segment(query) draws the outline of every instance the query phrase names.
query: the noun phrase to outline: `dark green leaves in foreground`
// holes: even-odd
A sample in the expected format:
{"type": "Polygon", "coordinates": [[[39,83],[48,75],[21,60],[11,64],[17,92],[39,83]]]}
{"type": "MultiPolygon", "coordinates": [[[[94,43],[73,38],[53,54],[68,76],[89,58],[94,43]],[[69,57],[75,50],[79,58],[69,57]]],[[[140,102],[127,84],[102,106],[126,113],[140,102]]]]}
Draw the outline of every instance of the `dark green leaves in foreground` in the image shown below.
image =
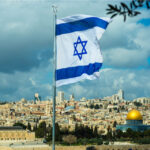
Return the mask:
{"type": "Polygon", "coordinates": [[[145,7],[145,5],[147,9],[150,9],[150,0],[130,0],[132,1],[128,4],[127,4],[123,2],[120,3],[119,6],[117,5],[108,4],[108,8],[106,9],[107,13],[107,14],[111,15],[111,18],[113,18],[118,15],[122,15],[124,17],[124,21],[126,21],[126,18],[127,16],[132,17],[136,16],[140,14],[142,14],[138,11],[137,10],[138,8],[145,7]]]}

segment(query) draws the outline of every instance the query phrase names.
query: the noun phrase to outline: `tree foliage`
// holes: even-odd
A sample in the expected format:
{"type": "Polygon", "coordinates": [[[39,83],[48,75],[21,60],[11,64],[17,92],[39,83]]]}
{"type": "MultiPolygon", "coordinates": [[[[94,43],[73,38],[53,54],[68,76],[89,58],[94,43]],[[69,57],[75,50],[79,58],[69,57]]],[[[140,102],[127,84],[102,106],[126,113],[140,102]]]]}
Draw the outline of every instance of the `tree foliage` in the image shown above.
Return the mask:
{"type": "Polygon", "coordinates": [[[61,139],[61,133],[60,128],[58,123],[56,123],[55,126],[55,139],[56,141],[60,141],[61,139]]]}
{"type": "Polygon", "coordinates": [[[138,107],[142,106],[142,103],[138,102],[134,102],[134,105],[138,107]]]}
{"type": "Polygon", "coordinates": [[[31,131],[31,125],[28,121],[27,129],[31,131]]]}
{"type": "Polygon", "coordinates": [[[106,9],[107,13],[107,14],[111,15],[111,18],[116,17],[118,15],[120,15],[124,17],[124,21],[126,21],[126,18],[127,16],[132,17],[136,16],[140,14],[141,14],[141,12],[136,10],[139,8],[147,6],[145,7],[148,9],[150,9],[150,0],[130,0],[132,1],[128,4],[127,4],[123,2],[122,2],[118,5],[114,4],[116,5],[108,4],[108,8],[106,9]]]}
{"type": "Polygon", "coordinates": [[[19,126],[23,128],[24,129],[28,128],[25,126],[27,125],[22,124],[24,123],[18,122],[16,123],[14,123],[13,126],[19,126]]]}
{"type": "MultiPolygon", "coordinates": [[[[108,131],[106,135],[100,135],[102,134],[98,133],[98,130],[97,125],[95,128],[80,124],[81,125],[77,124],[75,126],[75,130],[70,132],[68,128],[60,129],[59,125],[57,122],[55,125],[55,140],[58,141],[63,144],[75,144],[84,145],[91,144],[100,145],[104,143],[104,144],[108,144],[110,140],[111,141],[119,140],[124,141],[128,141],[128,140],[141,144],[150,144],[150,141],[147,139],[150,139],[150,130],[147,130],[143,132],[134,131],[129,128],[126,132],[122,132],[121,130],[112,131],[112,127],[108,126],[107,131],[108,131]],[[105,139],[105,143],[104,141],[105,139]]],[[[41,122],[38,127],[36,125],[34,129],[37,138],[42,138],[46,139],[47,142],[51,142],[52,138],[52,128],[50,124],[47,128],[46,123],[47,122],[41,122]]],[[[117,122],[114,122],[114,126],[116,126],[117,122]]],[[[18,122],[16,125],[18,126],[18,122]]]]}
{"type": "Polygon", "coordinates": [[[47,142],[50,142],[52,139],[52,128],[50,124],[49,125],[46,130],[47,134],[45,135],[47,135],[45,139],[46,139],[47,142]]]}
{"type": "MultiPolygon", "coordinates": [[[[90,104],[89,108],[92,109],[100,109],[102,107],[100,105],[96,104],[97,105],[91,104],[90,104]]],[[[88,107],[87,105],[86,107],[88,107]]]]}
{"type": "Polygon", "coordinates": [[[73,135],[69,134],[71,135],[63,136],[63,141],[68,144],[73,144],[77,142],[77,137],[73,135]]]}
{"type": "Polygon", "coordinates": [[[116,119],[113,124],[113,127],[116,127],[117,123],[116,119]]]}
{"type": "Polygon", "coordinates": [[[46,124],[44,120],[43,122],[41,122],[35,132],[35,136],[39,138],[42,138],[46,137],[46,124]]]}
{"type": "Polygon", "coordinates": [[[81,125],[77,125],[76,123],[75,128],[75,133],[74,133],[77,137],[78,138],[93,138],[94,136],[93,128],[91,128],[87,126],[81,125]]]}
{"type": "Polygon", "coordinates": [[[150,144],[150,129],[148,130],[143,131],[145,132],[135,131],[131,130],[133,129],[128,128],[126,132],[122,132],[121,130],[116,130],[115,135],[114,135],[117,140],[126,141],[124,140],[129,140],[139,144],[150,144]]]}

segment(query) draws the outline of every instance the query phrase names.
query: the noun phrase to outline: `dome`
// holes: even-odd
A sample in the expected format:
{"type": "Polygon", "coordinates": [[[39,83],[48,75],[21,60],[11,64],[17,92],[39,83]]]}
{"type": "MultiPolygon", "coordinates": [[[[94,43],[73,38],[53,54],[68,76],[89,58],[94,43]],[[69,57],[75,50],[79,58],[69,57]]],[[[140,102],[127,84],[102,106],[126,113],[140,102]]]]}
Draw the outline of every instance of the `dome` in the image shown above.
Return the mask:
{"type": "Polygon", "coordinates": [[[127,120],[142,120],[142,116],[140,112],[135,109],[131,110],[127,115],[126,121],[127,120]]]}

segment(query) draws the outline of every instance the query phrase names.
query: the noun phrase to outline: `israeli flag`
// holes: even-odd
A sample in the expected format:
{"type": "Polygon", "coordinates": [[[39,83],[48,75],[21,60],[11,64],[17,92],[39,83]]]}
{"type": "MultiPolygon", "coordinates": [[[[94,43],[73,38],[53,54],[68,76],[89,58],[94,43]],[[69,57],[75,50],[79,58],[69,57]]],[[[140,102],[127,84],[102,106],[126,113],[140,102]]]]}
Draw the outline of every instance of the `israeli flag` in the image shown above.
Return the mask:
{"type": "Polygon", "coordinates": [[[77,15],[75,16],[70,16],[62,19],[58,19],[57,22],[56,29],[57,51],[57,59],[56,80],[56,85],[57,87],[63,85],[77,82],[81,80],[86,79],[92,80],[98,78],[99,76],[99,71],[102,66],[103,59],[102,56],[99,45],[99,40],[106,29],[111,19],[107,18],[101,18],[85,15],[77,15]]]}

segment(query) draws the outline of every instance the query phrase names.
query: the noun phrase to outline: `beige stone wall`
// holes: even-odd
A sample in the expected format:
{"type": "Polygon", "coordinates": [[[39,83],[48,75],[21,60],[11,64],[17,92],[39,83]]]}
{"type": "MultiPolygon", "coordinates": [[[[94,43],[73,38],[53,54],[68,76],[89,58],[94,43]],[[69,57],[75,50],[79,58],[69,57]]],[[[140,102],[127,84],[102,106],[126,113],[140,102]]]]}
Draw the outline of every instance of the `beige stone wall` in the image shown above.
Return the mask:
{"type": "Polygon", "coordinates": [[[35,140],[35,133],[24,130],[1,130],[0,133],[0,141],[3,140],[1,141],[8,140],[27,140],[31,141],[35,140]]]}
{"type": "MultiPolygon", "coordinates": [[[[109,146],[103,145],[101,146],[95,146],[96,150],[130,150],[128,149],[137,150],[150,150],[150,145],[135,145],[137,146],[133,145],[129,146],[130,145],[123,146],[125,145],[121,146],[122,145],[118,146],[120,145],[116,146],[109,146]]],[[[56,146],[56,150],[87,150],[85,149],[89,146],[56,146]]],[[[29,147],[27,148],[23,147],[21,148],[13,148],[13,150],[52,150],[52,149],[50,146],[49,148],[47,147],[48,148],[44,147],[43,148],[37,147],[29,148],[29,147]]]]}
{"type": "MultiPolygon", "coordinates": [[[[29,148],[30,147],[27,148],[23,147],[25,148],[21,147],[23,148],[14,148],[11,150],[52,150],[49,148],[44,148],[46,147],[40,148],[41,147],[37,148],[39,147],[29,148]]],[[[57,149],[56,148],[56,150],[57,150],[57,149]]]]}
{"type": "Polygon", "coordinates": [[[8,147],[2,146],[0,146],[0,150],[13,150],[13,149],[8,147]]]}

